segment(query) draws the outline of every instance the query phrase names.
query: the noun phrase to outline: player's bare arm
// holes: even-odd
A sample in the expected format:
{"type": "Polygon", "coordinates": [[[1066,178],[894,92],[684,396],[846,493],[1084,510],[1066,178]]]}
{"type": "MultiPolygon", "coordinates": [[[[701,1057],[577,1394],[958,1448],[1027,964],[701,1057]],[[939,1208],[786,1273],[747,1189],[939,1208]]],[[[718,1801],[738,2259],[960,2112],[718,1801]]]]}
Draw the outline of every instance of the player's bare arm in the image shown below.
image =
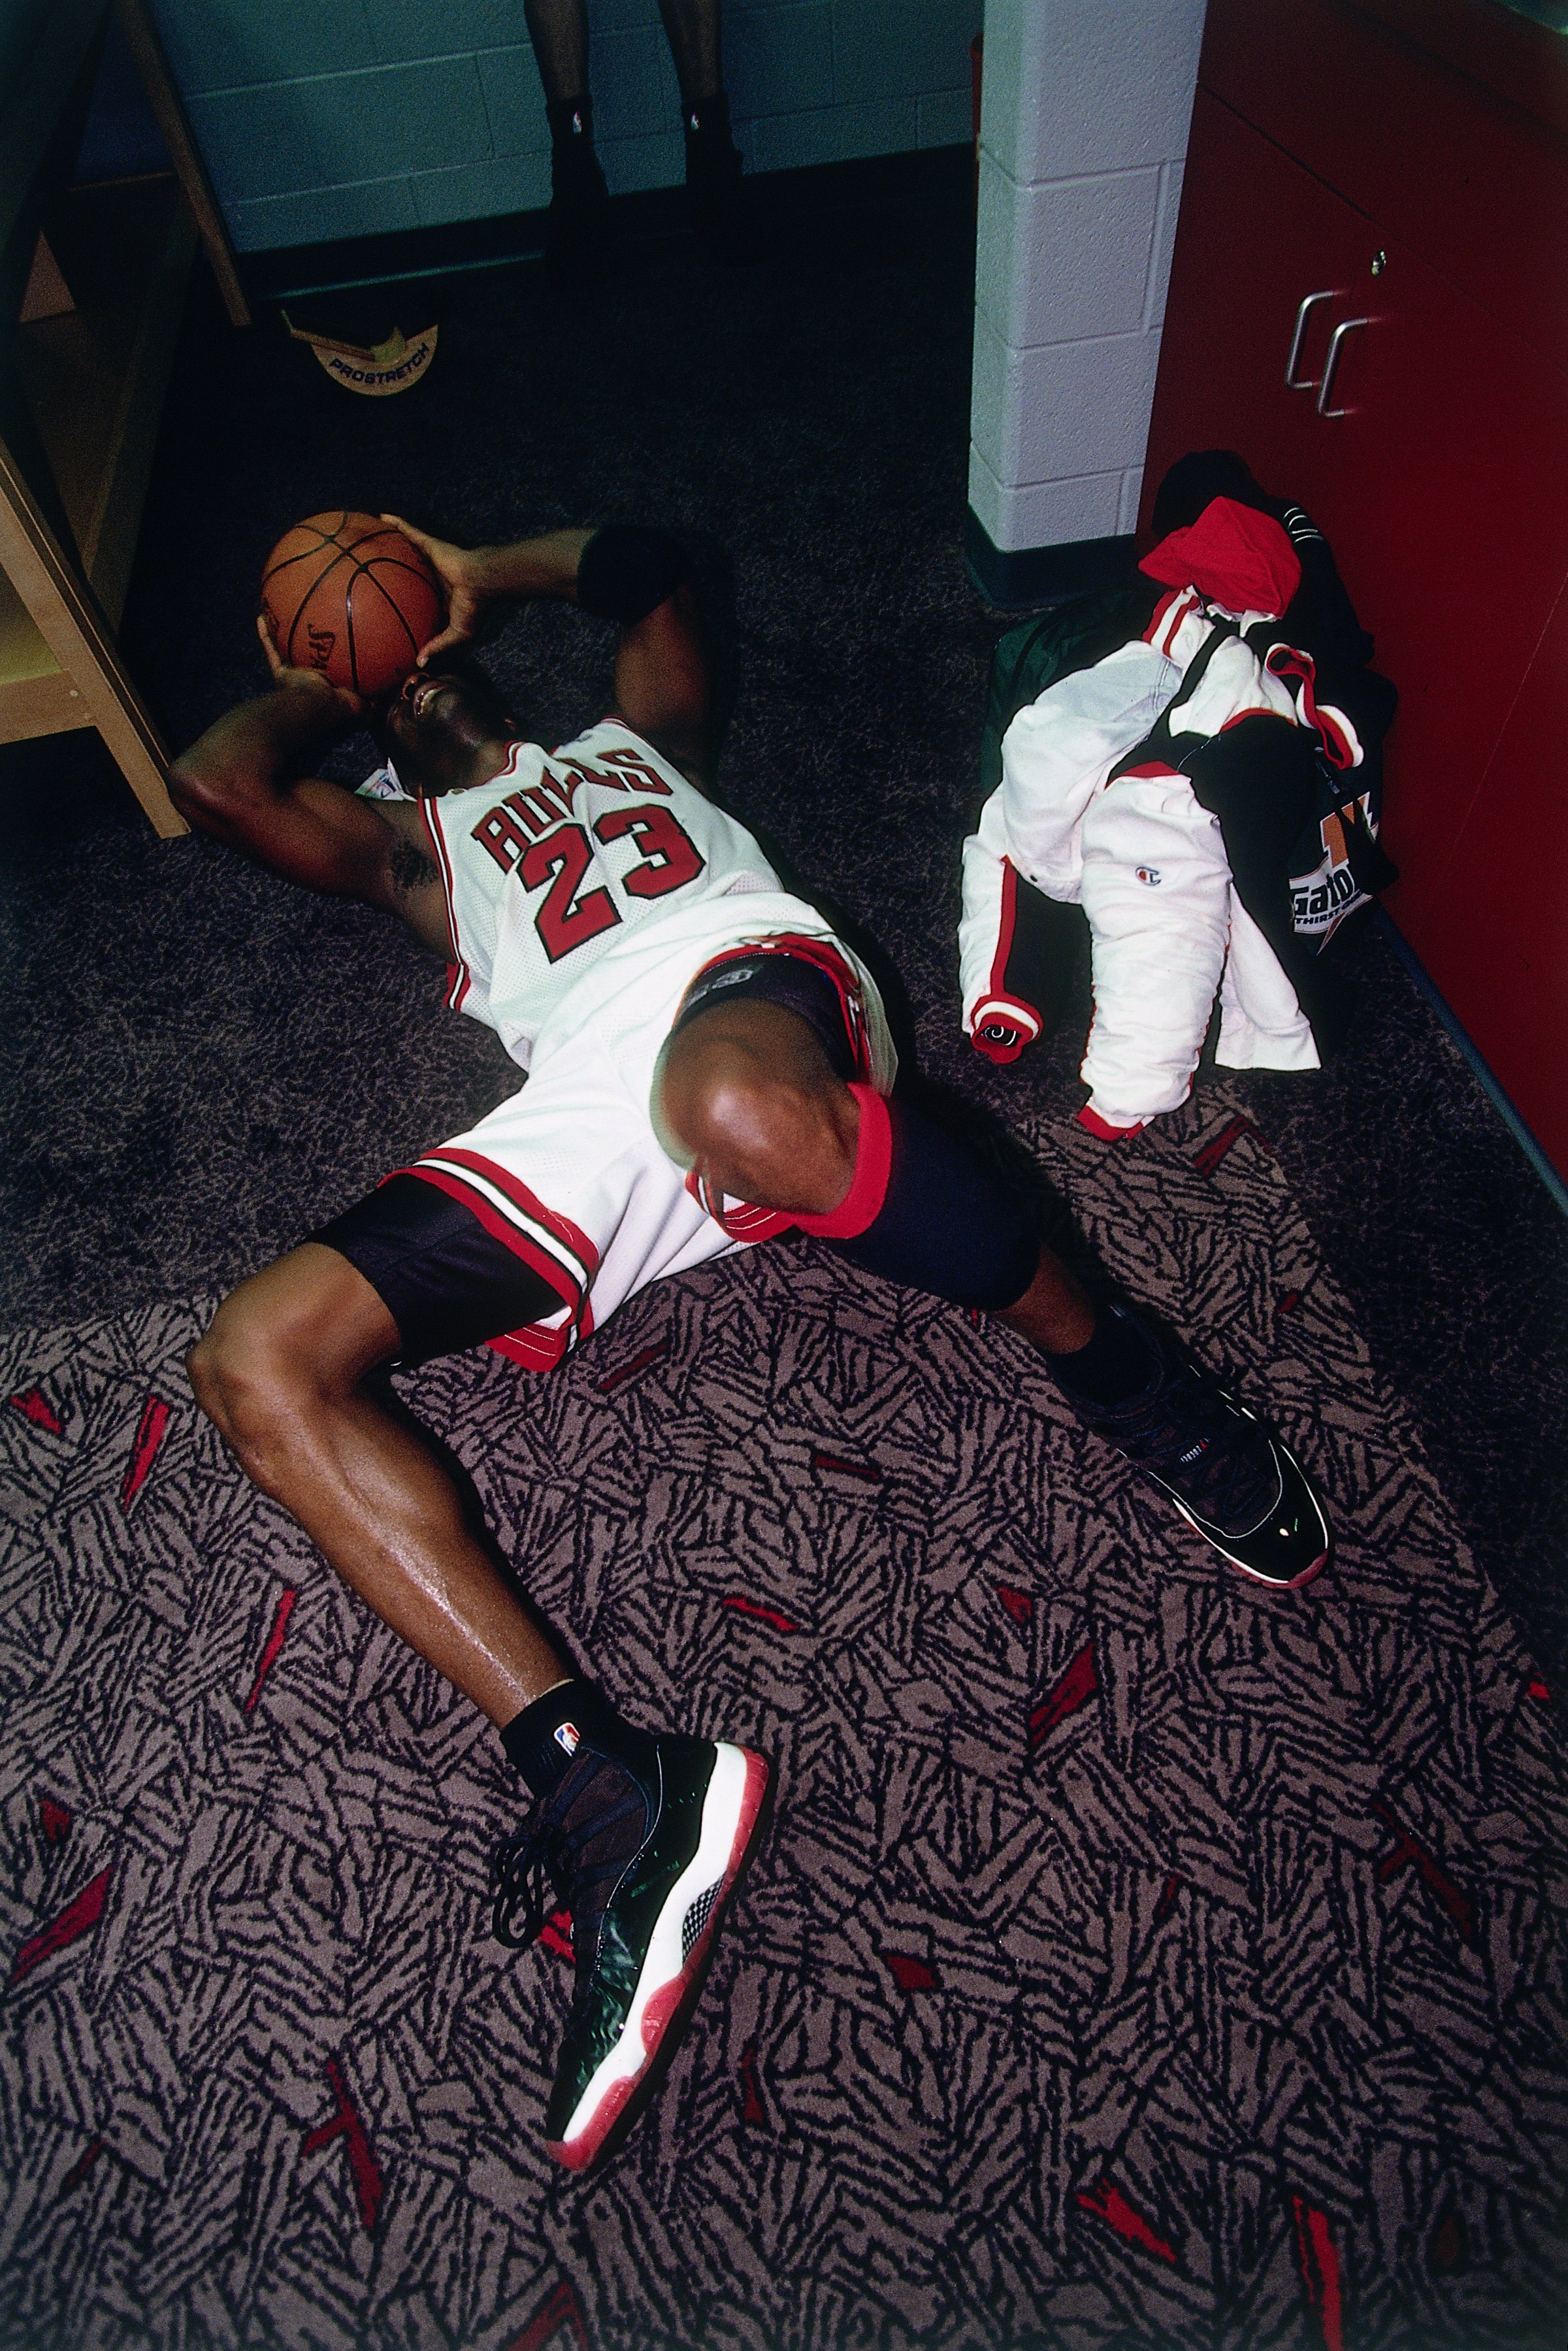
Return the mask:
{"type": "Polygon", "coordinates": [[[350,896],[399,915],[431,946],[449,952],[444,902],[415,807],[361,799],[351,789],[313,772],[326,753],[365,722],[361,699],[313,672],[285,667],[263,628],[259,630],[274,676],[273,690],[226,712],[176,761],[170,776],[171,796],[188,820],[289,880],[328,894],[350,896]]]}
{"type": "MultiPolygon", "coordinates": [[[[440,655],[471,640],[486,611],[498,601],[542,598],[580,603],[582,558],[619,532],[618,565],[632,558],[638,567],[641,594],[647,594],[646,578],[669,590],[644,614],[625,623],[617,651],[614,677],[614,713],[696,783],[707,783],[715,755],[711,664],[698,604],[674,541],[652,532],[562,530],[512,543],[465,549],[422,531],[398,516],[383,516],[424,552],[441,580],[448,602],[448,626],[420,649],[419,666],[438,669],[440,655]]],[[[591,577],[585,608],[622,618],[602,601],[602,582],[591,577]]]]}

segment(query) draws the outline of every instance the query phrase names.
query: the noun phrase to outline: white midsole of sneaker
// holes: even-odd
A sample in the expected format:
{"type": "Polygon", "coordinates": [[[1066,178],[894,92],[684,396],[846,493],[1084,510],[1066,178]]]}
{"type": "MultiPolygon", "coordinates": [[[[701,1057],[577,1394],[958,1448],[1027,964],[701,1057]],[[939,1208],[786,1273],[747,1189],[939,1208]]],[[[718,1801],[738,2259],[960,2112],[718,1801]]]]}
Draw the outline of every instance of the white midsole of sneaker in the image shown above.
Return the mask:
{"type": "Polygon", "coordinates": [[[656,1921],[619,2041],[595,2069],[562,2135],[563,2147],[582,2134],[610,2089],[640,2074],[647,2060],[641,2028],[652,2000],[684,1972],[683,1928],[688,1910],[700,1896],[721,1884],[731,1863],[747,1782],[747,1755],[739,1748],[718,1741],[712,1774],[706,1792],[697,1850],[669,1892],[656,1921]]]}

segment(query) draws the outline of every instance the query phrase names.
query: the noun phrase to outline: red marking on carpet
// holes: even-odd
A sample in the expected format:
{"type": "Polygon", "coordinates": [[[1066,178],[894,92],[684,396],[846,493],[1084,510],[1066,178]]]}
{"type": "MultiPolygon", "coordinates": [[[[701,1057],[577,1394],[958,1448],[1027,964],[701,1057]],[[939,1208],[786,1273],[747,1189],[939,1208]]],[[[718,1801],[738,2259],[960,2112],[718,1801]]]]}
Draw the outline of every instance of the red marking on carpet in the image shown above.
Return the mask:
{"type": "Polygon", "coordinates": [[[1173,2247],[1158,2235],[1108,2178],[1103,2178],[1095,2189],[1077,2191],[1076,2199],[1080,2206],[1105,2220],[1120,2236],[1174,2265],[1177,2260],[1173,2247]]]}
{"type": "Polygon", "coordinates": [[[1155,1920],[1156,1924],[1162,1923],[1172,1913],[1179,1895],[1182,1881],[1175,1873],[1168,1874],[1155,1910],[1155,1920]]]}
{"type": "Polygon", "coordinates": [[[540,2302],[521,2331],[504,2347],[504,2351],[545,2351],[564,2328],[580,2351],[592,2351],[579,2298],[571,2283],[562,2278],[540,2302]]]}
{"type": "Polygon", "coordinates": [[[93,2137],[63,2178],[58,2193],[62,2197],[70,2193],[84,2179],[102,2151],[104,2142],[100,2135],[93,2137]]]}
{"type": "Polygon", "coordinates": [[[928,1964],[914,1955],[885,1951],[881,1954],[900,1990],[909,1991],[934,1990],[937,1981],[928,1964]]]}
{"type": "Polygon", "coordinates": [[[384,2189],[384,2177],[372,2151],[362,2122],[350,2095],[341,2069],[336,2060],[328,2061],[326,2071],[337,2110],[332,2120],[310,2129],[304,2137],[302,2153],[308,2157],[341,2137],[347,2140],[350,2165],[362,2226],[369,2231],[374,2229],[384,2189]]]}
{"type": "Polygon", "coordinates": [[[159,1398],[150,1395],[144,1404],[120,1492],[121,1510],[128,1510],[147,1479],[165,1434],[170,1416],[170,1407],[159,1398]]]}
{"type": "Polygon", "coordinates": [[[831,1470],[870,1483],[883,1483],[882,1472],[870,1465],[853,1462],[820,1449],[813,1448],[810,1456],[810,1465],[812,1468],[831,1470]]]}
{"type": "Polygon", "coordinates": [[[50,1922],[22,1945],[13,1967],[9,1981],[13,1987],[47,1959],[66,1949],[93,1929],[101,1918],[113,1866],[106,1867],[50,1922]]]}
{"type": "Polygon", "coordinates": [[[743,2050],[739,2067],[742,2093],[742,2119],[747,2125],[760,2125],[765,2122],[766,2116],[758,2082],[757,2064],[757,2043],[753,2041],[743,2050]]]}
{"type": "Polygon", "coordinates": [[[1083,1707],[1093,1695],[1098,1686],[1092,1646],[1086,1645],[1074,1657],[1059,1681],[1032,1708],[1027,1720],[1030,1751],[1036,1751],[1057,1726],[1083,1707]]]}
{"type": "Polygon", "coordinates": [[[1300,1290],[1293,1289],[1285,1292],[1279,1301],[1278,1311],[1282,1314],[1293,1312],[1301,1303],[1302,1293],[1300,1290]]]}
{"type": "Polygon", "coordinates": [[[49,1796],[43,1796],[40,1801],[39,1811],[40,1827],[45,1842],[53,1847],[64,1843],[72,1824],[72,1814],[68,1809],[49,1796]]]}
{"type": "Polygon", "coordinates": [[[1372,1809],[1396,1834],[1396,1842],[1392,1851],[1378,1863],[1378,1880],[1386,1884],[1414,1865],[1427,1886],[1449,1917],[1466,1945],[1473,1948],[1476,1940],[1474,1912],[1470,1902],[1428,1850],[1401,1824],[1390,1809],[1379,1802],[1372,1809]]]}
{"type": "Polygon", "coordinates": [[[1325,2215],[1293,2194],[1291,2203],[1297,2243],[1298,2260],[1307,2301],[1321,2327],[1325,2351],[1343,2351],[1343,2344],[1340,2264],[1325,2215]]]}
{"type": "Polygon", "coordinates": [[[598,1393],[609,1394],[629,1382],[670,1353],[671,1343],[667,1337],[649,1345],[595,1384],[598,1393]]]}
{"type": "Polygon", "coordinates": [[[1261,1149],[1272,1156],[1271,1147],[1249,1118],[1239,1114],[1231,1119],[1195,1154],[1193,1163],[1197,1171],[1206,1175],[1213,1172],[1243,1137],[1251,1137],[1261,1149]]]}
{"type": "Polygon", "coordinates": [[[62,1434],[63,1424],[39,1389],[36,1387],[29,1390],[13,1395],[8,1400],[11,1406],[20,1412],[29,1422],[53,1435],[62,1434]]]}
{"type": "Polygon", "coordinates": [[[1450,2203],[1435,2227],[1428,2241],[1427,2263],[1431,2270],[1440,2274],[1450,2274],[1462,2270],[1467,2264],[1467,2245],[1462,2220],[1457,2207],[1450,2203]]]}
{"type": "Polygon", "coordinates": [[[1527,1683],[1526,1695],[1541,1702],[1550,1702],[1550,1689],[1543,1680],[1537,1677],[1532,1678],[1527,1683]]]}
{"type": "Polygon", "coordinates": [[[571,1938],[572,1915],[569,1908],[559,1907],[546,1920],[537,1938],[539,1944],[569,1960],[574,1959],[574,1949],[571,1938]]]}
{"type": "Polygon", "coordinates": [[[1014,1622],[1021,1625],[1026,1625],[1031,1620],[1033,1608],[1032,1596],[1006,1583],[997,1583],[996,1593],[1004,1608],[1014,1622]]]}
{"type": "Polygon", "coordinates": [[[722,1606],[760,1620],[780,1633],[796,1633],[802,1629],[799,1624],[770,1605],[751,1600],[742,1594],[726,1595],[721,1603],[722,1606]]]}
{"type": "Polygon", "coordinates": [[[244,1704],[243,1711],[248,1715],[254,1710],[260,1698],[265,1681],[283,1646],[290,1616],[298,1595],[297,1588],[285,1588],[279,1594],[272,1627],[263,1651],[250,1692],[244,1704]]]}

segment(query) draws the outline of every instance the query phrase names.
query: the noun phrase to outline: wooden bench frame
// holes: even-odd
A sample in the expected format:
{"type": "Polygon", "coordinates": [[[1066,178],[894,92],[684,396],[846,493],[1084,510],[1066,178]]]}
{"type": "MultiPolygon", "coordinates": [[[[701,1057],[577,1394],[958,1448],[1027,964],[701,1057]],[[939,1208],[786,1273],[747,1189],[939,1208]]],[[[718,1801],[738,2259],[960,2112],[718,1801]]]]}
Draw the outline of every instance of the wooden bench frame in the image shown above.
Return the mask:
{"type": "Polygon", "coordinates": [[[91,726],[99,730],[157,832],[169,837],[187,831],[168,796],[166,747],[119,656],[116,641],[192,258],[201,239],[233,323],[246,326],[250,317],[222,220],[143,0],[47,0],[32,47],[0,106],[0,254],[9,316],[0,381],[0,744],[91,726]],[[110,11],[125,35],[174,168],[159,184],[132,183],[143,221],[152,222],[110,305],[16,324],[45,215],[68,167],[110,11]]]}

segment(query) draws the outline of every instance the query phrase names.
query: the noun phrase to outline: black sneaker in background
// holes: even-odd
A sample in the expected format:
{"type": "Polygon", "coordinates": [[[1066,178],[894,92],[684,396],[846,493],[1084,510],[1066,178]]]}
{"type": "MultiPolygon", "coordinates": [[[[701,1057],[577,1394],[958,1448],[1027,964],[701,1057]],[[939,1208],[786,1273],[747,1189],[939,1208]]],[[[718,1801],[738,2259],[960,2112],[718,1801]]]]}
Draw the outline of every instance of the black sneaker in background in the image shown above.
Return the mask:
{"type": "Polygon", "coordinates": [[[601,277],[609,256],[612,232],[610,201],[603,172],[590,139],[558,140],[552,151],[551,199],[547,218],[544,265],[551,282],[563,288],[589,286],[601,277]]]}
{"type": "Polygon", "coordinates": [[[685,127],[685,163],[688,206],[695,235],[710,259],[727,266],[745,266],[763,258],[764,242],[744,180],[742,159],[731,138],[727,99],[721,96],[686,113],[685,127]]]}
{"type": "Polygon", "coordinates": [[[633,1734],[613,1759],[582,1746],[559,1785],[500,1853],[495,1932],[516,1948],[534,1940],[548,1915],[547,1884],[571,1913],[576,1986],[544,2122],[548,2151],[567,2168],[584,2171],[596,2158],[649,2079],[656,2060],[671,2055],[699,1990],[726,1904],[758,1833],[769,1771],[762,1757],[737,1746],[682,1737],[633,1734]]]}
{"type": "Polygon", "coordinates": [[[1079,1418],[1130,1460],[1169,1497],[1181,1517],[1245,1578],[1276,1590],[1295,1589],[1312,1581],[1328,1562],[1333,1545],[1328,1520],[1315,1490],[1290,1448],[1211,1374],[1166,1337],[1152,1321],[1117,1301],[1103,1310],[1130,1325],[1145,1342],[1151,1364],[1148,1386],[1124,1405],[1111,1408],[1076,1395],[1059,1377],[1058,1384],[1079,1418]]]}

